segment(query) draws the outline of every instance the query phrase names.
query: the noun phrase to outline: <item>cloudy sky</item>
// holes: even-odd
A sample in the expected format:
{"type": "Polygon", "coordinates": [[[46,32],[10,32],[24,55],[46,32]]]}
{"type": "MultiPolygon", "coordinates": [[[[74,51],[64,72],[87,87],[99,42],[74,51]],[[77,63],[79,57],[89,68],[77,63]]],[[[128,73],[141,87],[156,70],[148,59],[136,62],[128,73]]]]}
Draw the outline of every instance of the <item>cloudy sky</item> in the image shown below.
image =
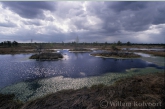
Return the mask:
{"type": "Polygon", "coordinates": [[[0,41],[10,40],[11,41],[15,40],[19,42],[30,42],[31,38],[35,42],[68,42],[75,41],[78,35],[80,42],[110,42],[110,43],[119,41],[124,42],[130,41],[136,43],[165,43],[165,2],[115,2],[111,1],[105,2],[91,2],[87,1],[83,2],[77,1],[69,1],[57,2],[53,1],[49,2],[32,2],[0,2],[0,41]]]}

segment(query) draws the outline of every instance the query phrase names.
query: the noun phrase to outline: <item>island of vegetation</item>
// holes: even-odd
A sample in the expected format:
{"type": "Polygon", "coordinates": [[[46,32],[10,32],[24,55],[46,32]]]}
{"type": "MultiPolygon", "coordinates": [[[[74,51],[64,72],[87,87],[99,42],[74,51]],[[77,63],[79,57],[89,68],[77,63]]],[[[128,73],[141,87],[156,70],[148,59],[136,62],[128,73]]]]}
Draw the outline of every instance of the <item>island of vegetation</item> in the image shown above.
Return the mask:
{"type": "Polygon", "coordinates": [[[93,53],[89,55],[102,57],[115,58],[137,58],[141,57],[141,56],[132,52],[124,51],[119,48],[118,48],[114,45],[112,45],[110,49],[108,49],[105,51],[97,53],[93,53]]]}
{"type": "Polygon", "coordinates": [[[59,53],[43,53],[39,54],[35,54],[30,57],[30,59],[43,60],[54,60],[58,59],[63,58],[63,55],[59,53]]]}
{"type": "Polygon", "coordinates": [[[163,72],[161,73],[155,73],[142,75],[138,75],[121,79],[115,82],[115,84],[108,86],[102,84],[98,85],[94,85],[90,88],[86,87],[79,89],[75,90],[71,89],[67,90],[63,90],[52,94],[47,95],[47,96],[23,103],[18,100],[14,99],[14,95],[13,94],[9,95],[0,94],[0,109],[67,109],[65,108],[74,109],[98,109],[105,108],[101,106],[106,106],[106,108],[107,109],[136,109],[165,109],[163,108],[164,96],[165,98],[164,91],[165,91],[164,86],[164,74],[163,72]],[[116,102],[116,101],[120,102],[120,104],[129,103],[131,104],[126,106],[124,105],[122,106],[118,104],[119,105],[110,105],[111,102],[111,104],[116,102]],[[144,105],[139,105],[143,103],[147,103],[144,105]]]}
{"type": "Polygon", "coordinates": [[[95,56],[105,57],[114,58],[138,58],[141,56],[136,54],[135,54],[131,52],[102,52],[100,53],[93,53],[90,55],[95,56]]]}
{"type": "Polygon", "coordinates": [[[74,48],[76,49],[71,49],[68,51],[73,52],[91,52],[93,50],[82,48],[74,48]]]}

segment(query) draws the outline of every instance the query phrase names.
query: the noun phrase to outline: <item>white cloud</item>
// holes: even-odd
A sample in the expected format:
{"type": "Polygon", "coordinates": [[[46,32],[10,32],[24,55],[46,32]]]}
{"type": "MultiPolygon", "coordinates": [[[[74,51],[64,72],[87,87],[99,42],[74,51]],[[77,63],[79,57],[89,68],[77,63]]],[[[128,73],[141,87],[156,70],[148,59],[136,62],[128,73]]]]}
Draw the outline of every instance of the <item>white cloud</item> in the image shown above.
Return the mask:
{"type": "Polygon", "coordinates": [[[46,41],[46,42],[54,40],[61,42],[64,41],[64,42],[73,41],[78,34],[80,37],[80,41],[92,42],[96,41],[105,42],[105,41],[112,42],[116,42],[119,40],[123,42],[132,41],[130,42],[148,43],[152,42],[153,43],[164,43],[163,34],[165,31],[165,20],[163,19],[165,6],[165,2],[143,2],[145,3],[137,2],[92,2],[84,1],[86,2],[70,1],[64,2],[42,2],[38,3],[36,2],[31,6],[31,2],[14,2],[18,7],[14,6],[11,2],[0,2],[0,41],[9,40],[16,40],[23,41],[27,42],[27,40],[33,39],[37,41],[46,41]],[[21,8],[19,12],[18,8],[19,6],[21,8]]]}

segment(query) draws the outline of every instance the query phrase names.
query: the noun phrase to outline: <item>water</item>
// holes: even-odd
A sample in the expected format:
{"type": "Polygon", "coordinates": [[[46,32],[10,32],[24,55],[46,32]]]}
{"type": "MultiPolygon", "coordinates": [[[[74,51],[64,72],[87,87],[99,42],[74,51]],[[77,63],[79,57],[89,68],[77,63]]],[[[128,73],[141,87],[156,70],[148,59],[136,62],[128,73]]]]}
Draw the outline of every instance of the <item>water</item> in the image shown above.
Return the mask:
{"type": "Polygon", "coordinates": [[[26,54],[6,55],[0,55],[0,89],[18,82],[27,81],[27,82],[32,81],[37,79],[55,77],[61,76],[65,78],[82,78],[94,76],[100,76],[109,72],[121,73],[127,70],[127,69],[136,68],[140,68],[153,67],[157,69],[160,69],[165,68],[151,63],[149,63],[143,60],[139,59],[121,59],[103,58],[91,56],[89,54],[91,53],[72,53],[67,51],[69,50],[59,50],[59,52],[63,54],[64,58],[60,60],[52,61],[39,61],[28,59],[32,54],[26,54]]]}

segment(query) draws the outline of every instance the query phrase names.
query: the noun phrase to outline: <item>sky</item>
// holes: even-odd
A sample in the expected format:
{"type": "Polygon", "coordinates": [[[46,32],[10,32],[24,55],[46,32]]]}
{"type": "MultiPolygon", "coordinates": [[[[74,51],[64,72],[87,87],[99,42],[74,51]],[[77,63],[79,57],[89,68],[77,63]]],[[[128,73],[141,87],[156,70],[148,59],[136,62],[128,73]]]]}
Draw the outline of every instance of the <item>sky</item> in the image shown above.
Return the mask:
{"type": "Polygon", "coordinates": [[[103,43],[106,42],[111,43],[115,42],[120,41],[124,43],[129,41],[133,43],[165,43],[165,1],[157,2],[131,1],[127,2],[123,1],[109,1],[101,2],[79,1],[48,1],[50,2],[42,1],[24,1],[14,2],[8,1],[10,2],[0,2],[0,42],[9,40],[10,41],[15,41],[29,43],[32,39],[34,43],[35,42],[71,42],[75,41],[77,36],[79,38],[79,42],[99,42],[103,43]]]}

